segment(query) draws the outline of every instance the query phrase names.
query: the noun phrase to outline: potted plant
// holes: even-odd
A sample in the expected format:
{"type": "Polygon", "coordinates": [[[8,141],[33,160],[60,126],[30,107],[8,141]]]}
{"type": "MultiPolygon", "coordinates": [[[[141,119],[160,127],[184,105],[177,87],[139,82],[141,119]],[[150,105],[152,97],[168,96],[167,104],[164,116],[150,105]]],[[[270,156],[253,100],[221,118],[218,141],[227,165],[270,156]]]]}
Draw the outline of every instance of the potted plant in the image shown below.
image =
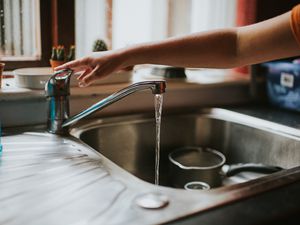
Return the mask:
{"type": "Polygon", "coordinates": [[[66,55],[65,49],[63,45],[60,45],[56,47],[54,45],[52,48],[52,52],[50,62],[50,64],[52,68],[53,69],[58,66],[63,64],[68,61],[74,60],[75,58],[75,46],[73,45],[70,46],[69,52],[67,56],[66,55]]]}
{"type": "Polygon", "coordinates": [[[104,40],[100,39],[97,39],[94,43],[93,48],[93,52],[103,51],[107,51],[108,49],[107,45],[104,40]]]}

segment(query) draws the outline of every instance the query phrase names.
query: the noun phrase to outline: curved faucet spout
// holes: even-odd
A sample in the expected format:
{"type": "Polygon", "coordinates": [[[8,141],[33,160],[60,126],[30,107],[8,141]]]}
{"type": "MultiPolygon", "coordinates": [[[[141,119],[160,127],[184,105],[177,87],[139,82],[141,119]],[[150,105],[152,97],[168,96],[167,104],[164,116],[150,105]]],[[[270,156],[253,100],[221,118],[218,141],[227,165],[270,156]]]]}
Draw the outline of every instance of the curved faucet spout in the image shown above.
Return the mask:
{"type": "Polygon", "coordinates": [[[49,79],[45,86],[46,96],[49,103],[48,122],[48,131],[52,133],[59,134],[67,134],[68,132],[67,127],[72,124],[81,119],[97,111],[102,109],[115,102],[135,92],[147,89],[151,89],[153,94],[161,94],[165,92],[166,85],[165,81],[147,81],[135,83],[113,94],[93,105],[87,109],[80,113],[70,118],[69,117],[69,106],[70,84],[70,79],[73,71],[69,69],[59,71],[55,72],[53,76],[49,79]]]}
{"type": "Polygon", "coordinates": [[[141,82],[135,83],[117,92],[98,102],[87,109],[76,115],[66,120],[65,121],[62,125],[63,128],[68,126],[76,122],[81,119],[82,119],[91,114],[106,107],[135,92],[140,91],[147,89],[151,89],[153,94],[161,94],[165,92],[166,85],[166,81],[143,81],[145,82],[141,82]]]}

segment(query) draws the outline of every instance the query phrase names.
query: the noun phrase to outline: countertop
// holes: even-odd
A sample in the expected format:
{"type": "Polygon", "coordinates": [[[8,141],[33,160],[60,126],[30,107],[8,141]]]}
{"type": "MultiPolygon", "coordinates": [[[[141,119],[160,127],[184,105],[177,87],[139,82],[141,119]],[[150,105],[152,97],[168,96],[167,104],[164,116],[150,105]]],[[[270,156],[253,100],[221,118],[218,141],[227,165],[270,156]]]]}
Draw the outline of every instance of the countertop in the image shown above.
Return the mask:
{"type": "Polygon", "coordinates": [[[136,178],[120,168],[102,155],[73,137],[62,137],[42,132],[22,132],[2,137],[3,151],[0,161],[0,224],[14,225],[27,224],[36,225],[68,224],[158,224],[172,221],[199,211],[204,211],[216,206],[224,204],[224,200],[233,199],[236,191],[232,190],[226,197],[222,193],[216,194],[214,191],[199,193],[153,185],[136,178]],[[159,209],[145,209],[136,204],[137,198],[150,193],[158,193],[168,199],[168,205],[159,209]]]}
{"type": "MultiPolygon", "coordinates": [[[[3,152],[0,161],[0,224],[18,225],[23,224],[133,224],[158,224],[163,223],[186,224],[264,224],[279,222],[290,221],[286,219],[288,215],[296,215],[300,210],[299,192],[300,182],[293,182],[289,185],[284,185],[280,188],[253,196],[249,193],[255,192],[256,184],[248,186],[241,186],[238,192],[234,189],[227,191],[225,195],[221,190],[205,192],[201,194],[153,185],[140,180],[117,166],[105,157],[74,137],[62,137],[50,134],[41,130],[27,130],[16,133],[18,126],[30,126],[46,123],[47,106],[43,91],[21,89],[15,90],[3,88],[1,92],[0,99],[2,126],[11,128],[14,132],[1,138],[3,146],[3,152]],[[169,201],[168,205],[164,208],[152,210],[142,208],[136,204],[136,199],[146,193],[160,193],[167,197],[169,201]],[[236,201],[242,193],[250,194],[243,200],[236,201]],[[262,213],[266,209],[270,214],[262,213]]],[[[190,108],[220,105],[226,106],[249,102],[249,79],[242,76],[239,80],[235,78],[226,82],[208,82],[204,84],[194,83],[169,82],[167,92],[165,96],[165,112],[180,108],[190,108]]],[[[83,91],[81,88],[72,88],[71,106],[73,115],[89,105],[129,84],[113,84],[102,86],[93,86],[83,91]]],[[[147,93],[142,92],[128,98],[96,116],[107,116],[121,114],[128,114],[153,110],[153,98],[147,93]]],[[[253,109],[243,108],[236,108],[235,111],[244,113],[294,128],[299,129],[299,122],[297,113],[283,111],[276,114],[265,108],[257,111],[253,115],[253,109]]],[[[266,183],[257,183],[263,186],[270,182],[277,182],[272,176],[266,183]]],[[[297,167],[293,176],[298,179],[299,173],[297,167]]]]}
{"type": "Polygon", "coordinates": [[[266,192],[262,190],[278,179],[277,175],[264,180],[230,189],[225,192],[222,188],[201,193],[192,192],[153,185],[136,178],[116,165],[99,153],[72,136],[64,137],[56,136],[43,131],[21,131],[17,134],[8,135],[9,131],[2,137],[3,151],[0,161],[0,223],[12,225],[27,224],[152,224],[170,223],[179,224],[221,224],[259,224],[263,221],[273,221],[277,218],[283,219],[288,215],[292,215],[300,209],[299,196],[300,183],[291,180],[299,180],[299,168],[293,169],[291,175],[282,181],[292,184],[288,185],[278,183],[278,188],[266,192]],[[144,209],[136,204],[136,199],[148,193],[160,193],[168,199],[168,205],[160,209],[144,209]],[[268,216],[260,210],[271,210],[268,216]],[[261,188],[261,194],[257,193],[261,188]],[[241,221],[241,217],[246,219],[241,221]]]}
{"type": "Polygon", "coordinates": [[[98,153],[71,137],[65,138],[43,132],[25,132],[21,134],[2,137],[3,151],[0,161],[0,224],[16,225],[21,224],[41,224],[45,225],[49,224],[155,224],[170,220],[200,206],[207,197],[191,195],[183,195],[169,189],[147,184],[136,179],[131,175],[121,170],[98,153]],[[166,193],[170,201],[168,207],[157,210],[147,210],[139,207],[134,203],[136,196],[151,192],[166,193]],[[180,205],[188,202],[195,202],[178,212],[180,205]]]}

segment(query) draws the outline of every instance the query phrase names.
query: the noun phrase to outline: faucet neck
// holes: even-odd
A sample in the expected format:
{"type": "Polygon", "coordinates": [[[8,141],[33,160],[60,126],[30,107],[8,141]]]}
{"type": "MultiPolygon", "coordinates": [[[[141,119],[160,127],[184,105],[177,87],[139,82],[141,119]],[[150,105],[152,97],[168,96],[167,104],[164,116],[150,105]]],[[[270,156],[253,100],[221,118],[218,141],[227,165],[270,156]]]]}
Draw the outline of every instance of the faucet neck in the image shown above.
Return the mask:
{"type": "Polygon", "coordinates": [[[62,127],[66,127],[73,124],[74,123],[81,119],[82,119],[95,112],[105,108],[110,105],[116,102],[133,93],[147,89],[151,89],[153,94],[161,94],[165,92],[166,85],[165,81],[143,81],[145,82],[141,82],[135,83],[119,91],[114,93],[106,98],[98,102],[87,109],[68,119],[62,124],[62,127]]]}
{"type": "Polygon", "coordinates": [[[49,104],[48,113],[48,130],[50,133],[61,134],[68,134],[68,129],[62,127],[63,122],[69,118],[69,106],[70,84],[70,79],[73,71],[69,69],[58,71],[53,74],[45,85],[45,89],[47,100],[49,104]]]}

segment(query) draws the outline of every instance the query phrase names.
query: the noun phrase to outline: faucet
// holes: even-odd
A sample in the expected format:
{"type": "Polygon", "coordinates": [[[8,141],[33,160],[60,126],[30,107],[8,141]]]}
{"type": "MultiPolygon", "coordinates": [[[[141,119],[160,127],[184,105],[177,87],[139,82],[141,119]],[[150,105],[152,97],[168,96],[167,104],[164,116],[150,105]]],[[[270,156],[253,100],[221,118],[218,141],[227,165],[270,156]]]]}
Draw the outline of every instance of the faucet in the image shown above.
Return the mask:
{"type": "Polygon", "coordinates": [[[46,97],[49,104],[48,115],[48,122],[47,120],[48,131],[51,133],[63,135],[68,133],[68,127],[79,120],[84,118],[93,113],[106,107],[135,92],[140,91],[147,89],[151,89],[153,94],[161,94],[165,92],[166,85],[166,81],[148,81],[138,82],[118,91],[98,102],[74,116],[69,119],[69,106],[70,84],[70,79],[73,72],[71,69],[64,69],[54,73],[47,82],[45,86],[46,97]]]}

